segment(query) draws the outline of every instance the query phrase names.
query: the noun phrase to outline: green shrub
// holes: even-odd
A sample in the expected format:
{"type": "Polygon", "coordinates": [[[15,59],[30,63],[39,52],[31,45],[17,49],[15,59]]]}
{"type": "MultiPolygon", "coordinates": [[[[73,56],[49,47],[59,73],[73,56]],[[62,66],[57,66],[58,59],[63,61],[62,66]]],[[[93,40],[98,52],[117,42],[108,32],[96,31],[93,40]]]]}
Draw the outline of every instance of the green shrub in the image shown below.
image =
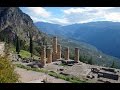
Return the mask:
{"type": "Polygon", "coordinates": [[[19,75],[14,71],[14,67],[10,61],[10,60],[7,59],[7,57],[1,57],[0,55],[0,83],[13,83],[18,82],[19,75]]]}

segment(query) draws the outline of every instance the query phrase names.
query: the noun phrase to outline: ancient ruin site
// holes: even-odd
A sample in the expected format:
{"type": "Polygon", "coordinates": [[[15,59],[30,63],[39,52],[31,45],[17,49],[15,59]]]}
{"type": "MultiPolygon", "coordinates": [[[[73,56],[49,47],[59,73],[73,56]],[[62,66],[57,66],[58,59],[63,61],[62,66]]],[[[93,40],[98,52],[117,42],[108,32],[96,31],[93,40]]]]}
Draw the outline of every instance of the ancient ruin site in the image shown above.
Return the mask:
{"type": "MultiPolygon", "coordinates": [[[[46,48],[43,44],[41,52],[40,60],[26,59],[23,60],[22,58],[16,59],[15,55],[10,54],[11,59],[14,64],[19,64],[25,67],[34,68],[39,69],[37,70],[42,69],[49,71],[47,72],[38,72],[30,70],[23,69],[19,67],[18,67],[15,69],[17,73],[21,76],[20,81],[26,83],[72,83],[68,80],[64,80],[57,77],[50,76],[48,73],[49,72],[53,72],[57,74],[66,76],[67,77],[74,76],[81,80],[82,82],[87,83],[120,83],[120,70],[118,69],[105,67],[93,65],[86,64],[82,62],[79,61],[79,57],[80,53],[79,48],[76,47],[74,51],[75,58],[72,61],[69,57],[69,51],[70,53],[69,47],[66,47],[65,51],[64,49],[64,58],[61,57],[61,45],[57,43],[57,37],[53,37],[53,45],[49,46],[51,47],[46,48]]],[[[3,43],[0,43],[0,49],[2,49],[4,48],[3,43]]],[[[2,53],[2,50],[1,51],[2,53]]]]}
{"type": "Polygon", "coordinates": [[[120,83],[120,37],[120,7],[0,7],[0,83],[120,83]]]}

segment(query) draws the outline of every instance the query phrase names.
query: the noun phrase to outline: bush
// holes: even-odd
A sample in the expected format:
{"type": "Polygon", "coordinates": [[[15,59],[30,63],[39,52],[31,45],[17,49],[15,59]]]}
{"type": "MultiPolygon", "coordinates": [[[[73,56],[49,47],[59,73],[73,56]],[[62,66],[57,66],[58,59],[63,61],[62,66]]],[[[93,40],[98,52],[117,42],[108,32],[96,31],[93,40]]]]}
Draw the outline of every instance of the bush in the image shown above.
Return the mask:
{"type": "Polygon", "coordinates": [[[16,74],[15,70],[14,72],[14,67],[10,61],[10,60],[7,59],[7,57],[1,57],[0,55],[0,83],[13,83],[18,82],[18,78],[19,78],[18,74],[16,74]]]}

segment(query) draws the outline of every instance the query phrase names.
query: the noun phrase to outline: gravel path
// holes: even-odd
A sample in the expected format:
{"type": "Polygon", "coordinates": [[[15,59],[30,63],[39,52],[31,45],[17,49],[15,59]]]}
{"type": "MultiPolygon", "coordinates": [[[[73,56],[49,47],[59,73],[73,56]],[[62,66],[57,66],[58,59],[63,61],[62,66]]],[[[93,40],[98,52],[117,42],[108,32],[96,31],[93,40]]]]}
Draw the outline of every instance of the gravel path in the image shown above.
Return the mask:
{"type": "Polygon", "coordinates": [[[55,78],[53,77],[40,72],[30,71],[29,69],[29,71],[25,69],[20,68],[16,68],[15,70],[20,76],[19,80],[24,83],[44,83],[42,82],[44,78],[45,80],[47,77],[47,81],[51,83],[70,83],[70,82],[60,79],[55,78]]]}

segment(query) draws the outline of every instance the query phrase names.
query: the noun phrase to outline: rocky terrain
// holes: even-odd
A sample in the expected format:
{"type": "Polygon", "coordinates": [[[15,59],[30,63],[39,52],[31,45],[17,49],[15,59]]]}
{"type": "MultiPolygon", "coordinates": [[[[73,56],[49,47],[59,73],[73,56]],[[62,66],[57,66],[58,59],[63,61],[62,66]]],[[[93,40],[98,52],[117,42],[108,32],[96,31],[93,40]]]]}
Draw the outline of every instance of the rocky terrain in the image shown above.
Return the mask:
{"type": "Polygon", "coordinates": [[[58,79],[54,77],[48,75],[44,73],[37,72],[33,71],[29,71],[25,69],[20,68],[16,68],[15,70],[20,76],[19,80],[23,83],[44,83],[44,80],[47,79],[47,82],[50,83],[70,83],[70,82],[60,79],[58,79]],[[26,76],[27,76],[27,77],[26,78],[26,76]]]}
{"type": "MultiPolygon", "coordinates": [[[[118,69],[106,67],[99,66],[86,64],[81,62],[75,63],[73,63],[73,60],[66,61],[67,60],[62,59],[57,61],[56,61],[49,64],[46,64],[44,68],[44,69],[52,72],[52,71],[62,75],[69,76],[73,76],[77,77],[81,80],[89,83],[120,83],[120,70],[118,69]],[[67,63],[65,65],[64,61],[65,62],[67,63]]],[[[32,71],[28,71],[20,69],[16,69],[19,74],[20,74],[22,78],[19,80],[22,80],[24,82],[40,83],[43,79],[44,81],[46,74],[48,77],[49,84],[50,83],[69,83],[69,82],[62,80],[64,81],[60,80],[54,80],[56,81],[52,80],[56,78],[51,77],[47,74],[39,72],[32,71]],[[26,76],[27,74],[27,78],[26,76]]],[[[16,61],[18,62],[14,62],[14,64],[20,64],[26,66],[28,66],[32,68],[38,68],[36,69],[43,68],[39,66],[40,62],[41,61],[34,61],[26,62],[16,61]]]]}

